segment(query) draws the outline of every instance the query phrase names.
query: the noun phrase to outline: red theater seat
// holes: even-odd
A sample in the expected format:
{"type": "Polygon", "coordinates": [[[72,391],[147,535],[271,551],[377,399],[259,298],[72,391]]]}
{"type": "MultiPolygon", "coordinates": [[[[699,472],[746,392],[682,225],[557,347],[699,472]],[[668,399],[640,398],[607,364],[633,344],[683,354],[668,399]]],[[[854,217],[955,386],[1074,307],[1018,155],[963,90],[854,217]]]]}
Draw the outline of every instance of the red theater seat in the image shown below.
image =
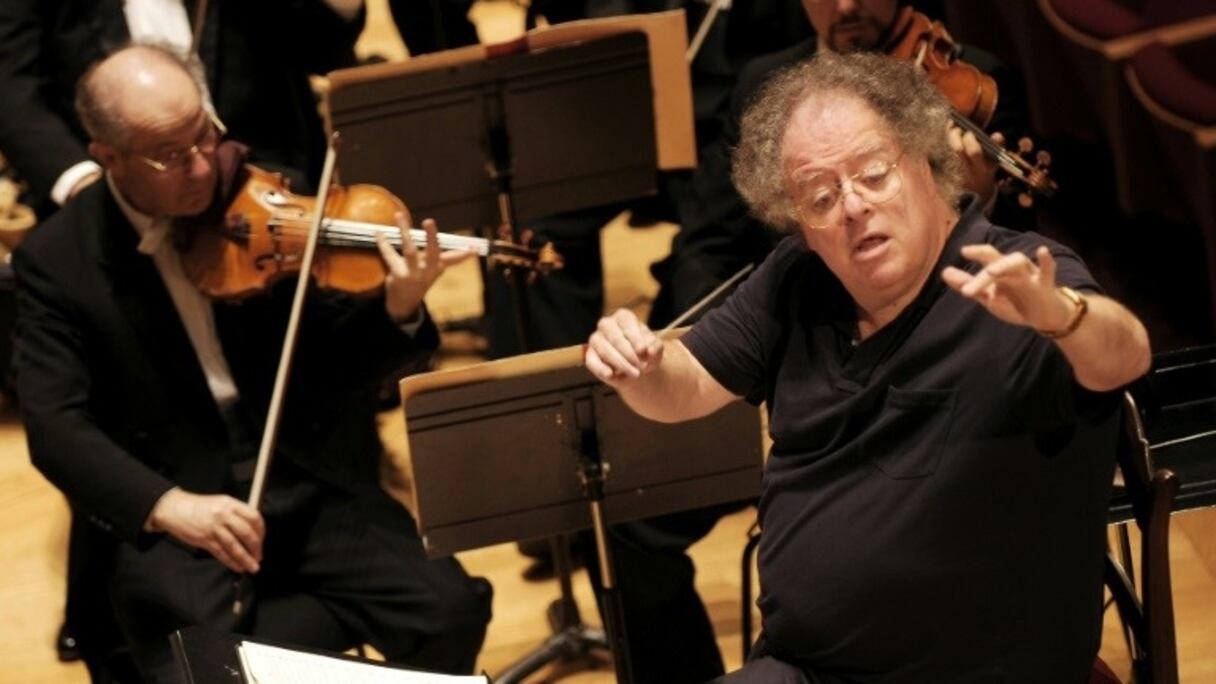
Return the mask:
{"type": "MultiPolygon", "coordinates": [[[[1216,298],[1216,36],[1176,46],[1153,43],[1140,50],[1125,66],[1125,79],[1135,100],[1149,120],[1152,134],[1150,142],[1158,145],[1166,162],[1168,175],[1152,170],[1180,190],[1190,215],[1202,233],[1207,254],[1208,274],[1212,293],[1216,298]]],[[[1213,320],[1216,320],[1216,303],[1213,304],[1213,320]]]]}

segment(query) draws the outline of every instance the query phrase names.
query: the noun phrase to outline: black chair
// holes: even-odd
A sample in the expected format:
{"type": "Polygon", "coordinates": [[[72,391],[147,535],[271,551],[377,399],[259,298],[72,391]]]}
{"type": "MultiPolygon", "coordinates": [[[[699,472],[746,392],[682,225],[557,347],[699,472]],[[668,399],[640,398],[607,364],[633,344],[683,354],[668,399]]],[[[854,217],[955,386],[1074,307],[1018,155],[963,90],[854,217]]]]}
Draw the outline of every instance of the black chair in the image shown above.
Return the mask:
{"type": "Polygon", "coordinates": [[[742,648],[742,661],[746,663],[753,644],[753,605],[752,596],[753,572],[755,557],[760,539],[760,527],[758,519],[749,527],[747,538],[742,557],[742,605],[741,626],[742,648]]]}
{"type": "Polygon", "coordinates": [[[1141,532],[1141,575],[1138,594],[1124,529],[1120,531],[1124,551],[1119,561],[1112,555],[1107,558],[1107,582],[1123,622],[1131,656],[1133,677],[1137,683],[1170,684],[1178,681],[1177,661],[1169,567],[1168,530],[1170,513],[1216,505],[1216,344],[1156,354],[1151,372],[1133,386],[1125,398],[1128,437],[1119,454],[1123,485],[1112,499],[1110,522],[1120,524],[1135,522],[1141,532]]]}
{"type": "Polygon", "coordinates": [[[1170,571],[1169,542],[1170,517],[1179,483],[1174,471],[1155,466],[1153,455],[1134,397],[1129,391],[1123,395],[1125,436],[1118,445],[1117,460],[1121,479],[1112,502],[1112,522],[1118,522],[1122,554],[1108,552],[1105,562],[1105,581],[1117,608],[1128,645],[1134,681],[1140,684],[1177,684],[1178,676],[1170,571]],[[1140,585],[1137,591],[1126,525],[1133,520],[1140,532],[1140,585]]]}
{"type": "Polygon", "coordinates": [[[1216,505],[1216,344],[1156,354],[1150,374],[1132,388],[1142,416],[1153,459],[1157,467],[1173,470],[1181,481],[1173,507],[1174,512],[1216,505]]]}

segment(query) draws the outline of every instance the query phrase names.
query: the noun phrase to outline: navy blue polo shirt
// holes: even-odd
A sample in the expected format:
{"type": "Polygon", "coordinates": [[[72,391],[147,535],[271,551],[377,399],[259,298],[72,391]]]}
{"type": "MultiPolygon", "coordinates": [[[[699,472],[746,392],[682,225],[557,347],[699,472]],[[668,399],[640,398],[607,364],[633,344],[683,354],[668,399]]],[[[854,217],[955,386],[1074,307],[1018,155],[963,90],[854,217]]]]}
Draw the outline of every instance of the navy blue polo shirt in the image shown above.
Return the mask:
{"type": "Polygon", "coordinates": [[[947,287],[937,274],[947,265],[978,270],[958,253],[963,244],[989,243],[1004,252],[1032,253],[1045,243],[1058,263],[1057,282],[1091,292],[1099,289],[1078,257],[1068,249],[1037,234],[1015,232],[989,224],[971,195],[923,292],[893,321],[862,342],[855,344],[856,314],[851,297],[799,235],[786,238],[746,283],[684,336],[683,342],[718,382],[735,394],[768,404],[773,445],[764,476],[761,499],[760,602],[769,652],[828,680],[867,682],[1083,682],[1100,642],[1105,514],[1113,475],[1118,396],[1088,392],[1075,383],[1070,366],[1053,343],[1030,330],[1005,323],[947,287]]]}

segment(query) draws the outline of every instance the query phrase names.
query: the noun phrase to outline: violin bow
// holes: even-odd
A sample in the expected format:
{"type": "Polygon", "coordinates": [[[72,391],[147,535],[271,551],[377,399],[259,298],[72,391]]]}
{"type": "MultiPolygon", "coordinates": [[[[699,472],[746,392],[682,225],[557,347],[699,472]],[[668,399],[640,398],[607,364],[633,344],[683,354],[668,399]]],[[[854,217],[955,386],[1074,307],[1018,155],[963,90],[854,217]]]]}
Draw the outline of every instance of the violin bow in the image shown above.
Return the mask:
{"type": "Polygon", "coordinates": [[[671,322],[658,331],[660,335],[676,328],[720,297],[726,291],[738,282],[755,268],[755,264],[749,263],[736,272],[728,279],[688,308],[671,322]]]}
{"type": "MultiPolygon", "coordinates": [[[[335,132],[326,153],[314,212],[311,220],[282,349],[247,503],[255,509],[259,509],[264,492],[267,473],[277,439],[286,387],[294,356],[302,312],[324,214],[335,166],[337,137],[335,132]]],[[[233,614],[240,615],[243,611],[243,584],[247,576],[240,574],[234,583],[234,597],[233,614]]]]}
{"type": "Polygon", "coordinates": [[[694,61],[710,29],[721,11],[729,7],[730,0],[707,0],[710,6],[698,27],[686,51],[686,62],[690,64],[694,61]]]}
{"type": "Polygon", "coordinates": [[[190,51],[191,55],[197,57],[202,34],[206,19],[208,4],[208,0],[196,0],[196,4],[192,27],[192,33],[190,51]]]}
{"type": "Polygon", "coordinates": [[[326,152],[315,208],[310,223],[281,354],[248,501],[250,506],[258,509],[263,493],[266,475],[277,437],[288,377],[292,365],[303,307],[307,292],[317,245],[334,170],[336,155],[337,134],[335,133],[326,152]]]}

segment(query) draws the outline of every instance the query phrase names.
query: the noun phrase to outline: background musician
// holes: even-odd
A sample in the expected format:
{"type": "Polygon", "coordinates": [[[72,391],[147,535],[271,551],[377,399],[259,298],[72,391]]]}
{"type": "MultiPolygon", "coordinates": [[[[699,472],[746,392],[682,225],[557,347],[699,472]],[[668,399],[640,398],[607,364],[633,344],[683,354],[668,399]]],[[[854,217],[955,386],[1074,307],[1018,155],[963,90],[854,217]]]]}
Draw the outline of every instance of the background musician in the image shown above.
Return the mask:
{"type": "Polygon", "coordinates": [[[206,97],[235,138],[251,146],[256,162],[291,169],[316,182],[324,155],[323,131],[308,76],[355,64],[354,43],[363,27],[363,0],[280,0],[253,2],[222,0],[13,0],[0,5],[0,133],[0,148],[29,187],[29,202],[43,218],[103,173],[86,151],[89,139],[72,106],[77,82],[87,66],[130,41],[166,43],[185,53],[197,28],[197,9],[206,5],[197,53],[203,67],[206,97]]]}
{"type": "Polygon", "coordinates": [[[744,669],[725,678],[729,682],[1085,681],[1100,643],[1104,533],[1118,420],[1116,390],[1145,372],[1151,359],[1146,330],[1126,308],[1103,295],[1073,252],[1040,236],[997,228],[984,217],[975,194],[960,195],[961,171],[947,136],[948,103],[925,79],[914,77],[910,65],[867,54],[836,56],[827,51],[774,77],[744,114],[733,174],[753,213],[790,233],[750,279],[679,341],[663,342],[626,309],[604,319],[588,343],[585,364],[643,416],[672,422],[703,416],[740,397],[768,404],[773,445],[762,487],[760,565],[764,635],[744,669]]]}
{"type": "Polygon", "coordinates": [[[166,636],[174,629],[197,623],[314,647],[341,648],[368,642],[392,660],[444,672],[471,672],[489,617],[489,584],[467,576],[455,560],[427,561],[410,515],[377,486],[380,445],[375,430],[376,392],[382,380],[435,349],[438,335],[421,308],[423,294],[458,253],[439,254],[432,221],[426,251],[381,249],[388,274],[382,296],[359,302],[333,293],[316,293],[309,299],[273,466],[261,511],[243,503],[282,342],[291,288],[279,287],[241,302],[209,302],[185,278],[172,234],[174,221],[224,205],[242,165],[243,146],[223,142],[186,63],[165,49],[136,45],[119,51],[85,72],[76,103],[90,140],[89,149],[107,174],[33,233],[15,254],[19,309],[16,356],[23,417],[34,464],[68,497],[73,511],[74,554],[90,569],[70,589],[68,612],[93,675],[103,677],[116,632],[129,648],[143,679],[177,681],[166,636]],[[251,576],[240,615],[233,612],[235,575],[251,576]]]}

